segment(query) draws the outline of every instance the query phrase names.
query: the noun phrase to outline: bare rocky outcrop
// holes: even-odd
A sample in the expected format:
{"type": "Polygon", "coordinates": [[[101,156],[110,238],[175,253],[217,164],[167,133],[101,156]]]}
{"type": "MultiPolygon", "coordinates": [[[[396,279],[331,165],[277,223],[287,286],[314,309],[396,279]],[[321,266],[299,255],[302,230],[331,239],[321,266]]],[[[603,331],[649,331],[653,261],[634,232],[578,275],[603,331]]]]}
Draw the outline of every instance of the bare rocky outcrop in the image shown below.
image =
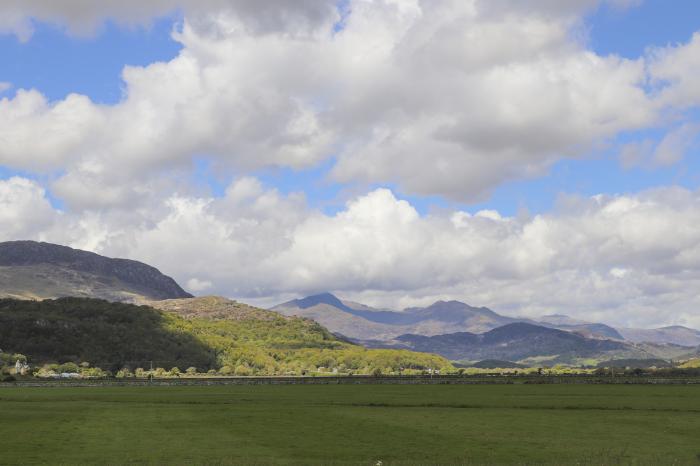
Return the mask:
{"type": "Polygon", "coordinates": [[[176,314],[187,319],[196,318],[202,318],[212,320],[263,320],[267,321],[282,317],[284,317],[275,312],[258,308],[233,300],[217,296],[195,297],[197,298],[175,299],[148,302],[147,304],[158,309],[176,314]]]}

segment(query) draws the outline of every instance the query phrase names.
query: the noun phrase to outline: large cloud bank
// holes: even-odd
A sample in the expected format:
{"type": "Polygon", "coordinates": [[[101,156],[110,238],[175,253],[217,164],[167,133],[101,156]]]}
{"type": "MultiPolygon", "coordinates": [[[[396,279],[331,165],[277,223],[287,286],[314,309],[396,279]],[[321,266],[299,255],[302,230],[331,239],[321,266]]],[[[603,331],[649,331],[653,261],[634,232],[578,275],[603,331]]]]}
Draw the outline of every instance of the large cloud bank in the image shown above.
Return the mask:
{"type": "Polygon", "coordinates": [[[112,255],[132,257],[156,264],[196,292],[223,294],[270,303],[293,296],[329,289],[377,305],[419,305],[443,298],[455,298],[533,316],[560,311],[576,316],[640,325],[671,323],[700,324],[697,314],[700,299],[695,291],[700,285],[700,194],[674,187],[632,195],[562,198],[555,212],[538,216],[503,217],[494,211],[447,211],[421,216],[409,202],[397,199],[391,191],[381,188],[353,199],[338,213],[330,216],[308,208],[302,195],[283,196],[274,190],[267,190],[254,178],[244,178],[232,183],[221,198],[173,196],[136,222],[137,213],[67,214],[51,209],[39,185],[19,178],[0,182],[0,204],[4,225],[18,223],[0,231],[4,237],[17,235],[58,241],[112,255]]]}

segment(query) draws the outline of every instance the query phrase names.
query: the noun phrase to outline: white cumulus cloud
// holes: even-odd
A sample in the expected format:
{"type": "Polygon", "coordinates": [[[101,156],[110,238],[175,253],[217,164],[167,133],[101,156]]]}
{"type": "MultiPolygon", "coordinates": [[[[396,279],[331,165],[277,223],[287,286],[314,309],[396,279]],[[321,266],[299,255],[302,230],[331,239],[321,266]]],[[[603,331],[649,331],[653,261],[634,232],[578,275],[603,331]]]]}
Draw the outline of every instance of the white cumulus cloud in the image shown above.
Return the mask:
{"type": "Polygon", "coordinates": [[[672,187],[629,195],[562,198],[554,211],[530,217],[510,217],[494,212],[443,211],[421,216],[411,204],[383,188],[353,198],[342,210],[332,216],[309,208],[303,196],[296,194],[285,196],[249,177],[233,182],[222,198],[176,196],[145,212],[59,213],[51,208],[42,189],[33,182],[17,178],[0,185],[0,200],[5,216],[0,239],[41,238],[114,256],[128,257],[154,264],[195,292],[215,293],[268,304],[293,296],[327,290],[371,304],[393,306],[425,304],[438,299],[452,298],[491,307],[506,313],[534,316],[556,312],[624,325],[657,325],[677,323],[700,326],[697,310],[700,300],[694,291],[700,286],[700,193],[672,187]],[[62,214],[61,223],[50,220],[62,214]]]}
{"type": "Polygon", "coordinates": [[[178,56],[167,62],[123,69],[124,97],[116,105],[101,105],[75,93],[52,103],[37,90],[19,90],[13,98],[0,99],[0,164],[13,168],[62,175],[51,188],[73,208],[127,205],[163,187],[153,180],[191,169],[194,156],[207,155],[219,169],[247,171],[267,167],[306,168],[334,156],[333,180],[351,183],[392,183],[409,193],[439,195],[462,201],[483,199],[492,188],[510,180],[544,175],[553,162],[564,157],[576,157],[623,132],[662,124],[671,109],[696,105],[693,92],[697,38],[686,44],[654,51],[651,56],[633,60],[595,54],[571,32],[580,25],[581,14],[597,2],[531,2],[528,8],[515,8],[513,2],[488,2],[473,0],[397,1],[352,0],[341,30],[336,27],[340,17],[334,1],[274,2],[262,9],[247,1],[171,2],[109,2],[76,2],[6,2],[3,8],[25,12],[29,17],[91,23],[105,17],[144,18],[179,6],[185,9],[185,22],[173,37],[184,46],[178,56]],[[647,90],[649,80],[668,84],[647,90]],[[104,188],[96,196],[94,186],[104,188]]]}
{"type": "Polygon", "coordinates": [[[50,229],[61,213],[54,210],[46,197],[46,192],[37,182],[21,177],[14,177],[4,180],[0,180],[0,237],[6,240],[25,239],[41,239],[41,232],[50,229]]]}

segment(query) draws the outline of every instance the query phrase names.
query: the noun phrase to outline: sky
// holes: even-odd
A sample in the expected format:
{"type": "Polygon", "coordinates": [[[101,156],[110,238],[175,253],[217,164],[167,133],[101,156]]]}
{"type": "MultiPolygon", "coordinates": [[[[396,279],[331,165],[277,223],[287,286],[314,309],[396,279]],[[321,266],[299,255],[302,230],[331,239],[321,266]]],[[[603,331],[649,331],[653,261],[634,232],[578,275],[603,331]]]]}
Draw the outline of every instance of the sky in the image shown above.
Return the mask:
{"type": "Polygon", "coordinates": [[[700,3],[690,0],[299,0],[156,0],[152,1],[7,0],[0,3],[0,240],[35,239],[137,260],[156,266],[195,294],[217,294],[264,306],[322,291],[380,307],[399,309],[454,298],[506,314],[533,317],[555,313],[622,326],[700,325],[700,85],[700,3]]]}

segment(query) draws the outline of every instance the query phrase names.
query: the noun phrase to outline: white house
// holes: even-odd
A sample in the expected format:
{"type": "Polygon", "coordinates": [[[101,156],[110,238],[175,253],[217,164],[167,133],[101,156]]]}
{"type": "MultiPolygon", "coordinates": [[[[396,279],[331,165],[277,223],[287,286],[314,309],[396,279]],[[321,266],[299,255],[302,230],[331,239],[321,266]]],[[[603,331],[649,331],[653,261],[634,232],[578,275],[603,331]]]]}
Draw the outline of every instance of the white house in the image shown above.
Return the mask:
{"type": "Polygon", "coordinates": [[[25,375],[29,368],[28,364],[25,362],[18,359],[15,364],[15,374],[25,375]]]}

